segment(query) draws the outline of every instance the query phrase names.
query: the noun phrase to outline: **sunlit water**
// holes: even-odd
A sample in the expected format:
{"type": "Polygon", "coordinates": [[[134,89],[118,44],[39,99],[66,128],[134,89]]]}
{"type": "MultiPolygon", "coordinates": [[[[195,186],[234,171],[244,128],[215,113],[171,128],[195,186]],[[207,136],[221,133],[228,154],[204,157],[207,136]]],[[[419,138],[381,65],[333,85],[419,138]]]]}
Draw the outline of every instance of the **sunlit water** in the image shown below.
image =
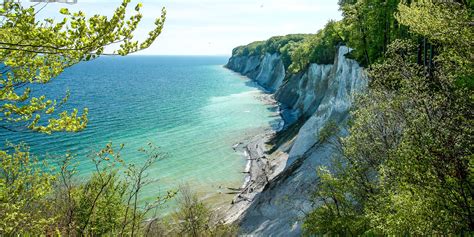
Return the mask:
{"type": "Polygon", "coordinates": [[[68,88],[72,94],[65,108],[89,108],[89,123],[86,130],[77,134],[63,133],[48,135],[29,133],[12,133],[2,130],[0,137],[1,141],[9,140],[13,142],[26,141],[34,153],[42,157],[46,154],[59,155],[69,151],[78,155],[80,163],[79,170],[81,175],[88,175],[93,168],[85,154],[99,149],[109,142],[116,144],[125,144],[122,157],[126,162],[139,164],[146,158],[137,150],[150,142],[160,147],[161,152],[166,153],[168,158],[157,162],[150,170],[150,178],[155,178],[159,180],[144,190],[142,200],[150,199],[168,190],[177,188],[179,184],[187,183],[201,195],[214,203],[226,203],[232,199],[232,195],[225,194],[227,187],[240,187],[244,178],[242,173],[246,162],[239,154],[233,151],[232,145],[242,140],[260,128],[267,128],[277,123],[274,109],[258,100],[259,90],[248,80],[222,67],[226,61],[226,57],[176,57],[154,56],[131,56],[129,57],[108,57],[77,65],[69,69],[53,82],[43,87],[40,92],[52,98],[62,98],[68,88]]]}

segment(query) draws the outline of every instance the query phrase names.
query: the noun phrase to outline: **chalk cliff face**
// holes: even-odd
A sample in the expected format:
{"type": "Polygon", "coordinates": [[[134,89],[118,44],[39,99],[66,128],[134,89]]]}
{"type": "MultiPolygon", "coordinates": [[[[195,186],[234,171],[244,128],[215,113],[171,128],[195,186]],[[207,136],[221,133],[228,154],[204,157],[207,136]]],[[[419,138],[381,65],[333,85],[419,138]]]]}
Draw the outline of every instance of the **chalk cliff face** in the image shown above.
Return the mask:
{"type": "Polygon", "coordinates": [[[275,92],[281,85],[285,77],[285,69],[283,63],[278,54],[271,54],[267,53],[263,56],[237,57],[233,57],[229,59],[227,66],[228,68],[247,76],[252,79],[256,81],[263,87],[267,90],[271,92],[275,92]]]}
{"type": "Polygon", "coordinates": [[[363,92],[367,82],[367,78],[363,70],[355,60],[347,59],[344,55],[351,50],[344,46],[340,46],[333,65],[323,65],[311,64],[306,71],[296,74],[286,74],[283,63],[278,54],[266,54],[262,56],[240,57],[233,57],[229,59],[228,68],[249,77],[274,94],[275,99],[281,104],[287,132],[280,132],[277,136],[283,136],[287,134],[283,142],[278,143],[272,159],[279,159],[278,154],[287,153],[288,157],[285,168],[266,185],[261,193],[256,195],[250,206],[240,217],[238,221],[243,234],[262,236],[297,236],[301,234],[302,217],[312,209],[310,198],[317,180],[316,167],[322,165],[329,165],[331,158],[339,148],[330,139],[320,140],[319,135],[321,130],[330,124],[338,125],[340,135],[346,135],[350,107],[356,93],[363,92]],[[298,127],[290,125],[299,123],[298,127]],[[296,130],[291,133],[291,129],[296,130]]]}

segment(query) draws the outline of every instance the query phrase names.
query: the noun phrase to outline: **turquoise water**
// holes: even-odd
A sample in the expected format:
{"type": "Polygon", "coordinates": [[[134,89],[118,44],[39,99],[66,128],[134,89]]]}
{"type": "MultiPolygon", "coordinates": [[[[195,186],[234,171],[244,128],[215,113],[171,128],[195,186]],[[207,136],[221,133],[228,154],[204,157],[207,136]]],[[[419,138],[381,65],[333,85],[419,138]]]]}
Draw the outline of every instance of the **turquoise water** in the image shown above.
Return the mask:
{"type": "Polygon", "coordinates": [[[52,98],[61,98],[67,89],[72,92],[66,108],[89,108],[89,123],[86,130],[77,134],[65,133],[58,133],[51,135],[28,133],[11,133],[3,130],[0,135],[1,141],[25,141],[34,153],[41,156],[63,154],[68,151],[78,155],[80,163],[79,170],[82,175],[87,175],[93,169],[85,154],[99,149],[109,142],[116,144],[125,144],[122,157],[126,162],[140,164],[146,157],[136,150],[151,142],[160,147],[161,152],[166,153],[169,157],[160,161],[150,169],[150,178],[157,178],[157,182],[145,189],[143,199],[150,198],[167,190],[176,188],[179,184],[187,183],[206,198],[212,198],[214,203],[228,202],[233,196],[222,194],[229,187],[237,187],[242,184],[245,161],[240,154],[233,151],[232,145],[240,141],[259,128],[268,128],[276,123],[274,110],[257,99],[260,92],[249,80],[222,67],[226,61],[226,57],[130,56],[128,57],[108,57],[80,64],[70,68],[50,84],[42,88],[41,92],[52,98]]]}

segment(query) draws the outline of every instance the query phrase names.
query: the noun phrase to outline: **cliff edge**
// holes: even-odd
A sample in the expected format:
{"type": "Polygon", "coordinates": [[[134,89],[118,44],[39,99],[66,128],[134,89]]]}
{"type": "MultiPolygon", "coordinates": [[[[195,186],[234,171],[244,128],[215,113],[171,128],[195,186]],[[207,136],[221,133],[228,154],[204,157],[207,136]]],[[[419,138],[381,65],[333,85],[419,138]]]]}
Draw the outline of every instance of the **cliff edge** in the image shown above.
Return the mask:
{"type": "Polygon", "coordinates": [[[243,200],[249,203],[232,219],[240,226],[241,234],[245,235],[266,236],[297,236],[301,235],[302,218],[312,209],[311,195],[317,184],[317,178],[316,167],[323,165],[329,165],[331,158],[339,149],[333,135],[339,135],[344,136],[347,132],[347,123],[352,102],[356,94],[364,91],[367,84],[367,77],[362,67],[355,61],[344,56],[351,51],[345,46],[339,46],[333,65],[310,64],[306,69],[294,74],[288,72],[279,53],[248,56],[242,56],[234,55],[230,58],[226,67],[255,81],[273,95],[275,100],[279,103],[285,124],[283,130],[276,133],[267,143],[273,147],[266,149],[258,158],[264,160],[266,167],[271,173],[260,189],[246,191],[253,193],[243,200]]]}

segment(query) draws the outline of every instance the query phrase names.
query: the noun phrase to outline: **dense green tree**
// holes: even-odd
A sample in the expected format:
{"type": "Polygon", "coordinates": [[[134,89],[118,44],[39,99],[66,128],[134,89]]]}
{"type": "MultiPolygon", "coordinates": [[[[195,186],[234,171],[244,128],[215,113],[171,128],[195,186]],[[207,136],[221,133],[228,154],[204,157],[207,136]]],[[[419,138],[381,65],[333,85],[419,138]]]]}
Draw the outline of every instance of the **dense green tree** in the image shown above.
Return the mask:
{"type": "Polygon", "coordinates": [[[346,41],[350,47],[355,49],[352,54],[362,65],[369,65],[382,57],[386,50],[389,43],[404,33],[405,29],[397,21],[394,16],[397,9],[398,4],[401,0],[351,0],[347,1],[339,1],[343,15],[343,23],[347,31],[347,37],[346,41]]]}
{"type": "Polygon", "coordinates": [[[318,32],[318,33],[307,38],[296,47],[293,51],[291,55],[291,64],[289,67],[290,72],[295,73],[307,68],[310,63],[325,64],[333,64],[338,46],[343,42],[342,27],[340,22],[329,21],[323,29],[318,32]]]}
{"type": "Polygon", "coordinates": [[[410,5],[400,4],[396,17],[400,23],[408,26],[411,32],[420,36],[424,39],[424,44],[418,46],[419,54],[423,51],[422,55],[417,56],[426,69],[430,72],[435,69],[435,61],[443,67],[443,72],[448,72],[454,76],[458,84],[472,88],[474,83],[472,79],[474,75],[474,70],[472,56],[472,39],[474,36],[474,32],[472,28],[472,16],[473,6],[468,7],[467,3],[461,4],[454,2],[446,1],[441,1],[437,3],[434,1],[422,1],[415,2],[410,5]]]}
{"type": "Polygon", "coordinates": [[[408,35],[402,40],[393,40],[378,63],[371,64],[369,90],[356,100],[349,136],[340,140],[343,148],[342,152],[335,156],[331,169],[322,169],[320,184],[315,193],[315,202],[319,204],[308,216],[305,225],[308,233],[341,233],[362,234],[421,235],[430,234],[439,235],[468,233],[474,231],[473,168],[474,161],[472,139],[474,134],[472,112],[473,103],[472,98],[472,42],[473,30],[470,24],[472,17],[468,6],[452,1],[418,1],[399,5],[396,20],[408,28],[408,35]],[[426,42],[420,46],[419,38],[426,42]]]}
{"type": "Polygon", "coordinates": [[[263,55],[266,53],[274,54],[275,53],[280,53],[282,48],[286,46],[287,44],[292,43],[296,43],[300,42],[311,35],[305,34],[291,34],[284,36],[275,36],[265,41],[259,41],[253,42],[247,45],[236,47],[233,51],[233,56],[258,56],[263,55]]]}
{"type": "Polygon", "coordinates": [[[295,52],[304,41],[302,41],[296,42],[292,41],[290,42],[289,42],[280,49],[280,53],[281,59],[283,63],[285,68],[288,69],[293,62],[292,58],[295,53],[295,52]]]}

